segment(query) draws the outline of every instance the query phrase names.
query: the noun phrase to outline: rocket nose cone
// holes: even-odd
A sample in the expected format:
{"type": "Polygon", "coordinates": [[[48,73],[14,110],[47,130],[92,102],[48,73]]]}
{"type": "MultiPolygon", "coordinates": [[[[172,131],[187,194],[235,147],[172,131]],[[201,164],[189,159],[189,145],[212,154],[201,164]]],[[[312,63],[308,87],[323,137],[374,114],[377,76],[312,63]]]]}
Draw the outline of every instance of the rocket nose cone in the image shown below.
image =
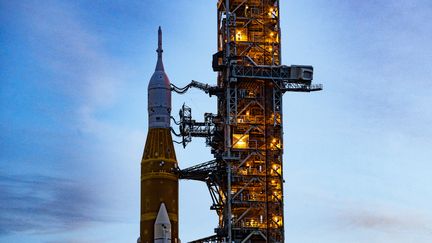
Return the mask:
{"type": "Polygon", "coordinates": [[[148,89],[157,88],[165,88],[169,90],[171,89],[170,82],[170,81],[167,74],[163,71],[155,71],[151,77],[148,85],[148,89]]]}
{"type": "Polygon", "coordinates": [[[161,203],[159,211],[157,215],[156,222],[155,220],[155,225],[159,225],[163,224],[168,226],[169,225],[170,227],[171,223],[170,222],[168,213],[164,203],[161,203]]]}
{"type": "Polygon", "coordinates": [[[158,35],[158,46],[157,53],[158,53],[157,57],[157,61],[155,71],[150,81],[150,86],[166,85],[166,88],[170,89],[170,83],[168,77],[165,72],[162,56],[163,49],[162,48],[162,32],[160,27],[159,26],[158,35]]]}

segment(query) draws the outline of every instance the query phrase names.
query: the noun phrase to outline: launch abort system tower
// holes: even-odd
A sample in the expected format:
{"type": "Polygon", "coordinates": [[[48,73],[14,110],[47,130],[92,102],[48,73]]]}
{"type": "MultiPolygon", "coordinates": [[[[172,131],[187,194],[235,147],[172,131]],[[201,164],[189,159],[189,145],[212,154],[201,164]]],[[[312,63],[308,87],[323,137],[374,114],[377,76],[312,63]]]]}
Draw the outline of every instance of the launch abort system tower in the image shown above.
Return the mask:
{"type": "Polygon", "coordinates": [[[171,84],[173,92],[184,93],[190,87],[198,88],[217,97],[217,114],[205,113],[203,122],[198,122],[192,119],[190,108],[184,105],[180,111],[179,134],[184,146],[194,137],[204,137],[214,156],[214,160],[180,171],[180,178],[203,181],[207,184],[213,203],[211,207],[219,215],[219,223],[214,235],[194,242],[284,242],[283,185],[283,130],[282,97],[285,92],[308,92],[321,90],[323,86],[312,84],[313,74],[313,67],[296,65],[286,66],[281,64],[281,34],[279,17],[280,7],[278,0],[219,0],[217,6],[218,52],[213,55],[212,67],[218,74],[217,85],[212,86],[193,81],[187,86],[181,89],[171,84]]]}

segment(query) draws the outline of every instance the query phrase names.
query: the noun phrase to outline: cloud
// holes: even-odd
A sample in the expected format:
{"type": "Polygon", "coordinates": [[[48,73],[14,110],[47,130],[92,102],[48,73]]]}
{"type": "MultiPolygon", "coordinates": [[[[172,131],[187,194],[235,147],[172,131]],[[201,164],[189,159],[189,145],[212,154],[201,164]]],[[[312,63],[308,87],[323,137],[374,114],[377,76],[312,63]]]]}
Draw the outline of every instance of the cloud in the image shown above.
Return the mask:
{"type": "MultiPolygon", "coordinates": [[[[34,82],[35,90],[40,97],[48,97],[39,105],[44,108],[58,107],[52,113],[42,115],[62,117],[53,126],[43,121],[38,128],[32,122],[36,117],[30,117],[22,126],[26,131],[26,146],[16,153],[27,155],[29,148],[35,150],[31,157],[22,162],[24,170],[38,174],[25,176],[28,180],[17,180],[6,190],[1,204],[15,206],[2,209],[5,213],[0,216],[2,232],[21,231],[45,231],[51,228],[61,230],[80,226],[85,223],[101,220],[92,210],[96,207],[105,211],[104,217],[116,222],[130,219],[129,215],[136,210],[130,210],[132,204],[134,209],[138,210],[139,197],[131,199],[131,195],[137,195],[139,183],[134,179],[139,178],[139,165],[144,137],[142,129],[131,127],[131,116],[135,110],[130,107],[137,103],[133,98],[143,96],[139,89],[131,90],[131,79],[136,78],[135,71],[130,71],[127,65],[133,65],[121,59],[121,55],[112,49],[112,43],[118,41],[127,46],[122,36],[106,36],[95,22],[104,21],[104,25],[111,25],[91,9],[87,9],[81,4],[73,2],[45,1],[24,1],[9,4],[10,11],[14,13],[14,22],[18,22],[25,36],[26,52],[41,75],[23,81],[34,82]],[[38,136],[42,128],[57,138],[46,147],[37,146],[40,141],[47,142],[46,136],[38,136]],[[97,191],[100,201],[95,201],[91,191],[97,191]],[[66,202],[62,199],[70,197],[75,201],[66,202]],[[31,191],[37,191],[39,196],[32,196],[31,191]],[[34,207],[25,201],[29,200],[35,203],[34,207]],[[67,113],[63,109],[63,104],[68,106],[67,113]],[[14,222],[8,227],[7,221],[14,222]],[[25,183],[29,180],[37,183],[25,183]]],[[[16,158],[4,157],[6,173],[1,180],[5,182],[15,177],[13,171],[18,174],[19,169],[15,169],[16,158]]],[[[11,130],[9,137],[20,141],[25,139],[16,130],[11,130]]],[[[18,150],[12,146],[9,146],[10,150],[18,150]]]]}
{"type": "MultiPolygon", "coordinates": [[[[92,110],[112,104],[116,98],[118,83],[116,72],[109,68],[116,62],[106,56],[99,36],[90,31],[78,17],[76,7],[70,4],[51,1],[42,2],[34,1],[23,1],[6,4],[7,12],[25,41],[22,47],[38,74],[28,78],[12,77],[15,89],[19,90],[19,82],[35,88],[28,94],[21,94],[27,99],[25,103],[20,103],[24,111],[16,111],[19,119],[36,105],[40,107],[35,114],[28,115],[28,119],[21,118],[16,126],[13,122],[6,121],[1,129],[6,131],[4,143],[8,145],[0,159],[0,165],[4,171],[0,171],[0,236],[16,232],[23,233],[42,233],[63,232],[79,228],[92,223],[106,220],[106,216],[102,217],[98,211],[107,206],[105,200],[95,198],[103,193],[94,191],[102,186],[94,172],[97,162],[93,158],[94,147],[88,149],[81,133],[90,129],[78,129],[86,124],[80,114],[81,107],[88,107],[92,110]]],[[[12,48],[13,36],[9,41],[12,48]]],[[[91,136],[84,137],[90,140],[91,136]]]]}
{"type": "Polygon", "coordinates": [[[26,29],[26,37],[30,52],[33,56],[41,70],[47,71],[49,76],[38,82],[38,86],[43,87],[44,92],[51,90],[63,95],[63,99],[69,100],[74,103],[75,110],[73,114],[83,128],[87,131],[85,126],[89,125],[89,131],[95,123],[87,124],[89,112],[93,114],[99,110],[108,108],[116,102],[122,90],[122,85],[130,74],[124,63],[120,62],[109,52],[107,40],[100,31],[91,27],[90,20],[85,18],[85,11],[81,9],[79,4],[53,1],[42,2],[36,1],[27,1],[13,4],[13,9],[18,12],[14,17],[20,18],[26,29]]]}
{"type": "Polygon", "coordinates": [[[87,189],[84,185],[75,181],[59,178],[40,175],[6,175],[2,173],[0,177],[0,234],[5,234],[17,232],[36,233],[63,231],[75,229],[92,222],[101,222],[103,218],[99,215],[96,207],[97,201],[92,192],[87,189]]]}
{"type": "MultiPolygon", "coordinates": [[[[70,2],[49,1],[45,2],[33,1],[25,1],[8,4],[11,11],[18,12],[12,16],[19,20],[26,29],[25,33],[27,42],[29,46],[29,51],[39,67],[49,74],[41,80],[35,80],[40,95],[55,93],[56,100],[50,100],[40,105],[44,109],[43,114],[54,117],[59,117],[62,126],[80,133],[76,136],[87,135],[93,139],[105,142],[114,140],[111,136],[122,137],[134,137],[142,131],[132,130],[125,126],[120,126],[113,121],[121,119],[122,115],[113,114],[129,108],[131,104],[120,103],[120,99],[128,99],[133,91],[127,89],[131,76],[135,72],[130,70],[125,62],[119,61],[114,53],[110,52],[106,37],[92,24],[92,19],[86,18],[86,10],[80,9],[81,5],[70,2]],[[67,113],[61,108],[45,113],[59,101],[69,105],[67,113]],[[112,108],[117,105],[122,107],[112,108]]],[[[53,128],[48,126],[48,130],[53,128]]]]}
{"type": "Polygon", "coordinates": [[[432,224],[424,215],[400,210],[384,210],[362,209],[357,210],[352,210],[348,212],[345,212],[340,215],[340,219],[345,228],[348,227],[354,229],[362,229],[382,231],[390,233],[403,232],[414,232],[432,235],[432,224]]]}

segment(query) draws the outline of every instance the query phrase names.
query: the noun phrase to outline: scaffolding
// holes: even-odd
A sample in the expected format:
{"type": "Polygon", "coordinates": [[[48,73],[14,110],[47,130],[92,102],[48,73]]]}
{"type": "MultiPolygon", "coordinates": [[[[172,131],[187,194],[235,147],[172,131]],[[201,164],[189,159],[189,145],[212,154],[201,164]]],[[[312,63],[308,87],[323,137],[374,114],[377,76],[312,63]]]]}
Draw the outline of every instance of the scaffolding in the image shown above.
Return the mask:
{"type": "Polygon", "coordinates": [[[193,80],[185,89],[172,86],[172,90],[182,94],[192,87],[198,88],[209,94],[217,96],[217,114],[205,113],[204,122],[197,122],[192,119],[192,110],[185,105],[181,108],[179,125],[180,131],[177,135],[183,138],[181,142],[185,147],[193,137],[205,137],[215,159],[196,166],[179,171],[181,179],[199,180],[207,184],[213,203],[211,207],[219,215],[219,222],[214,235],[194,242],[284,242],[283,185],[283,130],[282,97],[285,92],[307,92],[323,90],[321,85],[312,84],[313,76],[313,66],[286,66],[281,64],[279,0],[219,0],[217,6],[218,52],[213,55],[212,67],[218,74],[217,86],[206,85],[193,80]]]}

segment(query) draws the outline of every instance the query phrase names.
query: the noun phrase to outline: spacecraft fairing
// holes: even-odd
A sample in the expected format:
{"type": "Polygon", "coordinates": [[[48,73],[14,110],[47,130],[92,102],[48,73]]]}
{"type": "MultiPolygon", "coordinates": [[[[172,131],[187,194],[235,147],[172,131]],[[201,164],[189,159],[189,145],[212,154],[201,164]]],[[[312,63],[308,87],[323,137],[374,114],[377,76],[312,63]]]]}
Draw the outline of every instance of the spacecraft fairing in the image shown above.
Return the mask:
{"type": "Polygon", "coordinates": [[[170,81],[168,77],[165,72],[163,63],[162,58],[163,49],[162,48],[162,32],[159,26],[158,35],[158,50],[157,48],[158,57],[156,66],[155,71],[150,80],[148,88],[148,104],[149,124],[149,128],[170,128],[171,97],[171,92],[170,81]]]}
{"type": "Polygon", "coordinates": [[[178,185],[177,162],[170,128],[171,96],[170,82],[165,72],[162,60],[162,32],[159,26],[158,35],[158,57],[155,71],[150,80],[148,87],[148,114],[149,128],[145,146],[141,163],[141,204],[140,237],[137,242],[144,243],[178,243],[178,185]]]}

